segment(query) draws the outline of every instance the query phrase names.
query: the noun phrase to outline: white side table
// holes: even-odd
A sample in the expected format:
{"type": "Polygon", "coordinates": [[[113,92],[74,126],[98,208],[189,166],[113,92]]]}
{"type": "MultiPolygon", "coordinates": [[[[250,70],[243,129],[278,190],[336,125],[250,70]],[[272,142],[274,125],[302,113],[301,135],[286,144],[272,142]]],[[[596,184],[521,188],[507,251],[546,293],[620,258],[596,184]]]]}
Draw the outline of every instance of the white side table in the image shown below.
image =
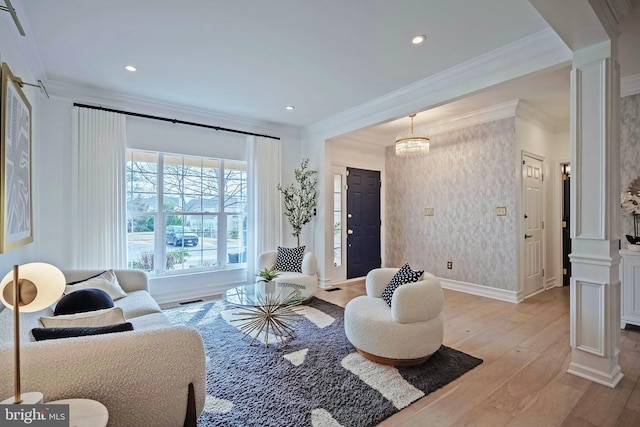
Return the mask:
{"type": "Polygon", "coordinates": [[[69,405],[69,409],[70,427],[106,427],[108,420],[108,410],[102,403],[89,399],[64,399],[55,401],[45,402],[48,404],[65,404],[69,405]]]}

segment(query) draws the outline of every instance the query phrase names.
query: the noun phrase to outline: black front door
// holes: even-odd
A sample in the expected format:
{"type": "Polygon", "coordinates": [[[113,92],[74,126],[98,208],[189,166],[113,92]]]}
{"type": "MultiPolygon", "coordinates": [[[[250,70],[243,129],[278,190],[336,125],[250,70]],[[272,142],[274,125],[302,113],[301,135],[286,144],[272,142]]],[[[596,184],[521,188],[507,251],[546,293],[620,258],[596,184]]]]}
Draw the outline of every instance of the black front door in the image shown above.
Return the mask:
{"type": "Polygon", "coordinates": [[[380,172],[351,168],[347,168],[347,279],[366,276],[369,271],[381,266],[381,247],[380,180],[380,172]]]}

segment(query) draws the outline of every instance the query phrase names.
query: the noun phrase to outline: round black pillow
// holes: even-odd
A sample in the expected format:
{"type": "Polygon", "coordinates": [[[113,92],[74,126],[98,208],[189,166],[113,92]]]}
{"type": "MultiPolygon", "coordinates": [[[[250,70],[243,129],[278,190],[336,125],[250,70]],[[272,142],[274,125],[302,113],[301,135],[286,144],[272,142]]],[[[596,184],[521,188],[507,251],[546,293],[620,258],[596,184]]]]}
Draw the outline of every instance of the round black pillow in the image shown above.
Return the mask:
{"type": "Polygon", "coordinates": [[[75,291],[65,295],[60,299],[54,310],[54,316],[81,313],[85,312],[111,308],[114,307],[113,301],[109,294],[103,290],[94,288],[88,288],[75,291]]]}

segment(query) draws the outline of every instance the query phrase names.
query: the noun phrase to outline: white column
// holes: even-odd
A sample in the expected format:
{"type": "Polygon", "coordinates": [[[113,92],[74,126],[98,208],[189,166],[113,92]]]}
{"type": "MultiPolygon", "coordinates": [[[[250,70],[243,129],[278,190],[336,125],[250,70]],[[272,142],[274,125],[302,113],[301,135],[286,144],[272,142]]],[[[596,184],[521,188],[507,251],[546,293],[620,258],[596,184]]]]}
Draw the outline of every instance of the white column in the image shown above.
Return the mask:
{"type": "Polygon", "coordinates": [[[575,178],[571,181],[572,251],[570,257],[572,265],[571,292],[571,342],[572,354],[568,372],[613,388],[619,383],[623,376],[618,359],[620,342],[619,219],[620,200],[619,165],[619,67],[617,62],[616,39],[606,41],[574,51],[571,85],[571,122],[572,168],[575,178]]]}

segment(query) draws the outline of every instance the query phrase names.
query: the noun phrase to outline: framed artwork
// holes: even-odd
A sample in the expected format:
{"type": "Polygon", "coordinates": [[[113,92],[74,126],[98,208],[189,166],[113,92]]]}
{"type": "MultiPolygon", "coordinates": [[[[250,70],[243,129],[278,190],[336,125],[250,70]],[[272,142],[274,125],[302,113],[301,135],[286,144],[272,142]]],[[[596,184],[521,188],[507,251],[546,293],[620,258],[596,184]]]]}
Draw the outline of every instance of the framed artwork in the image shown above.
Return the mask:
{"type": "Polygon", "coordinates": [[[6,63],[2,63],[1,73],[0,136],[0,253],[5,253],[33,241],[31,159],[32,153],[31,149],[32,129],[31,106],[19,85],[15,83],[14,77],[6,63]]]}

